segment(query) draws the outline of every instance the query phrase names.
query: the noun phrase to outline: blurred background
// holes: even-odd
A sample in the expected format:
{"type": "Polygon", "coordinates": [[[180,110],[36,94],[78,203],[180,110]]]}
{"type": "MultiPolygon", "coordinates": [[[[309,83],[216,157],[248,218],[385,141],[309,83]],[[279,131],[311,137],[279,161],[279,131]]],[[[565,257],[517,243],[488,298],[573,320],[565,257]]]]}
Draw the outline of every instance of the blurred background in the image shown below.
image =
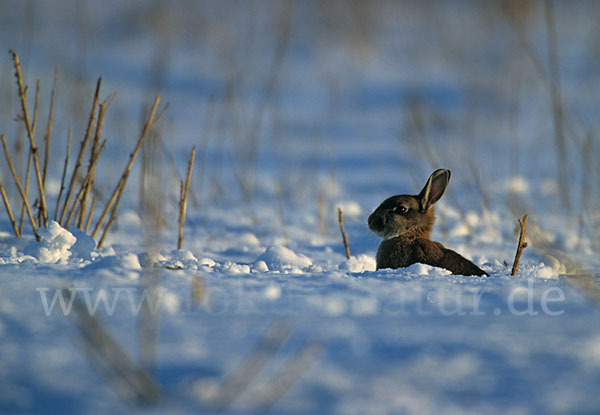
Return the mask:
{"type": "MultiPolygon", "coordinates": [[[[198,147],[190,210],[203,216],[213,207],[235,206],[254,223],[271,221],[274,213],[289,225],[326,232],[335,222],[332,206],[343,203],[366,234],[365,217],[383,198],[395,193],[417,192],[433,169],[444,166],[454,172],[446,203],[465,218],[472,212],[495,229],[492,238],[504,232],[498,223],[534,211],[546,227],[570,228],[596,246],[600,217],[597,211],[600,169],[598,162],[598,92],[600,88],[600,4],[594,1],[395,1],[332,0],[168,1],[4,0],[0,5],[0,50],[14,49],[20,56],[32,103],[35,79],[41,79],[40,124],[45,128],[54,73],[58,72],[57,108],[51,151],[49,194],[57,195],[68,127],[73,127],[73,152],[84,133],[97,77],[103,77],[101,100],[118,93],[105,119],[106,153],[99,165],[98,192],[112,188],[139,134],[142,115],[158,92],[170,106],[151,141],[147,141],[141,168],[136,167],[128,205],[160,212],[164,216],[177,205],[179,185],[192,144],[198,147]]],[[[24,171],[26,134],[15,118],[20,111],[11,58],[7,52],[0,60],[0,129],[14,148],[19,169],[24,171]]]]}

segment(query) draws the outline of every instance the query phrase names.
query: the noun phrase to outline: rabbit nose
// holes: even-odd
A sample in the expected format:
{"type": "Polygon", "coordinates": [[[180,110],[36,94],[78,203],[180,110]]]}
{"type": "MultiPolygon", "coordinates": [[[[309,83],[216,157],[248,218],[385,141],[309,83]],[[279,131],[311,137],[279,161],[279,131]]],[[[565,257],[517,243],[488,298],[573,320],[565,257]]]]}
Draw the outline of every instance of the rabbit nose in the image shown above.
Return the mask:
{"type": "Polygon", "coordinates": [[[380,216],[373,216],[373,215],[368,218],[368,225],[371,230],[380,231],[384,226],[384,218],[380,216]]]}

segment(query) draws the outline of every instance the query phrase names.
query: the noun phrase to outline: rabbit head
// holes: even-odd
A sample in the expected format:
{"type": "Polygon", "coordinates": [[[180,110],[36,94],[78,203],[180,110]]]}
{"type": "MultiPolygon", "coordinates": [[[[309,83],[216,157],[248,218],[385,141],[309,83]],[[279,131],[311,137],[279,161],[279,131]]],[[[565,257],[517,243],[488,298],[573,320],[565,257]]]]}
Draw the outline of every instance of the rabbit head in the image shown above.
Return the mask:
{"type": "Polygon", "coordinates": [[[451,175],[450,171],[445,169],[438,169],[430,176],[421,192],[417,195],[399,195],[388,198],[368,217],[368,227],[381,238],[388,239],[400,236],[428,239],[434,223],[434,216],[433,205],[441,198],[445,191],[451,175]]]}

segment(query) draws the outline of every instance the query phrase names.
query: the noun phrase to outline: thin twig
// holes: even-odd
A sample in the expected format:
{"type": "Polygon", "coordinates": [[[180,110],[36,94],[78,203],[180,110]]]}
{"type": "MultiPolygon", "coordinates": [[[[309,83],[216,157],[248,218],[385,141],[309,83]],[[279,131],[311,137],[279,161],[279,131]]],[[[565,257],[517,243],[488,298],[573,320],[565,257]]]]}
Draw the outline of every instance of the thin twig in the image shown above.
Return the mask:
{"type": "Polygon", "coordinates": [[[92,145],[92,149],[89,162],[87,175],[92,177],[86,183],[80,206],[80,212],[78,224],[78,228],[83,229],[84,225],[87,204],[89,196],[93,183],[93,179],[95,172],[96,161],[99,156],[98,146],[101,138],[104,118],[107,107],[104,102],[100,104],[98,112],[98,119],[96,127],[96,133],[95,133],[92,145]]]}
{"type": "MultiPolygon", "coordinates": [[[[27,199],[29,196],[30,181],[31,171],[31,167],[33,159],[33,153],[30,148],[28,155],[28,159],[25,176],[25,184],[24,188],[27,199]]],[[[39,109],[40,86],[40,82],[41,81],[37,80],[36,85],[36,91],[34,108],[33,123],[32,127],[34,136],[37,126],[37,117],[39,109]]],[[[22,233],[24,225],[25,217],[25,205],[23,202],[21,208],[20,219],[19,232],[22,233]]]]}
{"type": "Polygon", "coordinates": [[[27,197],[18,177],[16,170],[14,169],[4,134],[1,134],[0,139],[2,142],[6,158],[8,164],[18,189],[26,206],[26,210],[28,214],[32,227],[36,240],[41,240],[38,231],[27,197]]]}
{"type": "Polygon", "coordinates": [[[94,191],[90,207],[85,225],[84,232],[88,233],[91,222],[93,215],[97,202],[98,197],[97,192],[94,191]]]}
{"type": "Polygon", "coordinates": [[[37,121],[39,110],[39,103],[40,95],[41,83],[39,79],[36,82],[36,91],[34,103],[34,108],[32,124],[33,135],[35,136],[35,135],[37,128],[37,121]]]}
{"type": "MultiPolygon", "coordinates": [[[[29,151],[25,177],[25,193],[28,198],[29,192],[30,175],[33,156],[31,151],[29,151]]],[[[26,212],[25,203],[22,203],[21,206],[20,218],[19,227],[19,232],[22,233],[24,225],[26,212]]]]}
{"type": "MultiPolygon", "coordinates": [[[[71,219],[73,215],[77,208],[86,188],[93,180],[93,176],[88,173],[84,179],[80,188],[77,194],[70,210],[66,221],[63,226],[66,229],[68,229],[70,225],[71,219]]],[[[98,152],[98,156],[94,159],[94,163],[92,166],[92,174],[95,167],[105,147],[106,139],[102,144],[98,152]]]]}
{"type": "Polygon", "coordinates": [[[217,395],[211,402],[213,406],[217,411],[221,411],[228,407],[252,382],[259,374],[266,365],[281,348],[292,334],[292,328],[286,321],[280,320],[276,320],[272,325],[267,332],[245,359],[225,380],[219,389],[217,395]]]}
{"type": "Polygon", "coordinates": [[[69,158],[71,148],[72,138],[72,130],[73,129],[69,128],[68,133],[68,140],[65,158],[62,176],[61,181],[61,186],[57,197],[56,208],[54,218],[55,221],[58,221],[58,218],[62,194],[65,188],[65,181],[69,158]]]}
{"type": "Polygon", "coordinates": [[[10,220],[16,237],[19,238],[21,237],[21,233],[16,223],[15,218],[12,211],[10,203],[7,196],[3,185],[1,179],[0,181],[0,191],[4,204],[5,207],[10,220]]]}
{"type": "Polygon", "coordinates": [[[197,306],[203,304],[205,304],[208,298],[208,291],[204,284],[201,276],[192,276],[190,280],[191,290],[191,298],[193,305],[197,306]]]}
{"type": "Polygon", "coordinates": [[[519,264],[523,249],[527,247],[527,242],[525,242],[525,237],[528,220],[528,216],[529,215],[525,214],[522,219],[517,219],[520,227],[520,234],[516,253],[511,272],[512,277],[517,275],[517,273],[519,264]]]}
{"type": "Polygon", "coordinates": [[[536,251],[541,255],[545,264],[550,264],[559,275],[589,298],[593,300],[597,307],[600,307],[600,284],[597,279],[597,273],[594,268],[581,264],[579,259],[560,248],[555,242],[552,242],[548,235],[532,224],[530,228],[529,238],[536,251]]]}
{"type": "MultiPolygon", "coordinates": [[[[72,303],[74,312],[69,315],[80,333],[82,342],[89,359],[105,378],[107,382],[124,400],[136,403],[156,404],[160,397],[160,388],[155,378],[142,366],[133,360],[123,347],[108,331],[98,318],[89,311],[84,301],[76,297],[72,303]]],[[[69,298],[77,293],[64,288],[63,295],[69,298]]]]}
{"type": "Polygon", "coordinates": [[[46,182],[47,172],[49,162],[50,152],[50,144],[53,131],[54,112],[56,95],[57,86],[58,80],[58,70],[56,70],[51,95],[51,100],[49,112],[48,122],[44,138],[45,147],[44,151],[44,155],[43,174],[42,179],[45,186],[46,182]]]}
{"type": "Polygon", "coordinates": [[[338,219],[343,240],[343,242],[347,259],[350,259],[351,256],[349,246],[345,232],[344,227],[343,218],[343,214],[342,210],[338,206],[338,219]]]}
{"type": "Polygon", "coordinates": [[[195,155],[196,148],[193,146],[190,156],[188,164],[187,176],[185,181],[185,185],[183,185],[183,180],[180,193],[179,216],[179,226],[178,249],[180,250],[182,249],[183,237],[183,229],[185,220],[188,195],[195,155]]]}
{"type": "Polygon", "coordinates": [[[281,367],[275,375],[258,391],[254,400],[260,409],[260,413],[265,413],[289,391],[292,387],[323,353],[324,347],[314,341],[310,340],[286,362],[281,367]]]}
{"type": "Polygon", "coordinates": [[[80,149],[71,177],[68,189],[60,218],[60,224],[64,226],[65,217],[70,203],[70,200],[78,173],[80,168],[87,143],[91,137],[91,136],[95,122],[95,113],[98,103],[102,78],[99,78],[97,83],[87,127],[85,135],[81,143],[80,149]]]}
{"type": "Polygon", "coordinates": [[[554,131],[556,147],[558,184],[561,194],[561,199],[563,206],[570,210],[570,203],[567,183],[566,178],[568,177],[567,168],[567,152],[564,123],[565,119],[563,101],[561,94],[559,66],[556,33],[556,29],[552,1],[545,0],[545,14],[548,39],[549,79],[549,83],[551,98],[551,104],[553,113],[554,131]]]}
{"type": "Polygon", "coordinates": [[[38,185],[40,200],[40,209],[44,225],[47,226],[47,212],[45,194],[41,171],[34,139],[34,131],[31,123],[27,106],[26,87],[24,86],[20,63],[18,56],[14,50],[10,49],[10,54],[12,55],[16,72],[17,81],[23,114],[23,118],[27,131],[30,143],[30,150],[33,155],[33,159],[38,185]]]}
{"type": "MultiPolygon", "coordinates": [[[[155,100],[148,119],[143,128],[139,139],[133,152],[131,153],[129,161],[116,187],[106,205],[91,235],[92,239],[97,234],[109,210],[113,207],[111,214],[98,244],[98,248],[101,248],[109,229],[116,218],[117,211],[124,188],[126,184],[133,164],[151,127],[155,124],[155,117],[158,106],[160,102],[160,96],[156,96],[155,100]],[[114,207],[112,206],[114,202],[114,207]]],[[[165,113],[163,111],[158,115],[161,116],[165,113]]],[[[156,118],[157,122],[160,118],[156,118]]]]}

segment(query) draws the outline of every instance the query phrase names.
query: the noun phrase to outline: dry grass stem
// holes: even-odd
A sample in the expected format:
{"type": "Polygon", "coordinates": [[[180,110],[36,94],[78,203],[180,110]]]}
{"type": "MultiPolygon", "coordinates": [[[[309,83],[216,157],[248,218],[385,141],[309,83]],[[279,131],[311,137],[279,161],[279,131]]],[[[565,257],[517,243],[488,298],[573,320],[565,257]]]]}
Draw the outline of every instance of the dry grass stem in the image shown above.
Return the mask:
{"type": "Polygon", "coordinates": [[[289,247],[289,237],[287,228],[286,223],[285,215],[284,200],[284,186],[283,179],[279,186],[277,193],[279,212],[281,224],[283,230],[284,238],[285,247],[289,247]]]}
{"type": "Polygon", "coordinates": [[[41,83],[39,79],[36,82],[36,90],[34,104],[34,108],[32,124],[32,128],[34,137],[36,132],[37,126],[37,121],[39,110],[39,103],[40,95],[41,83]]]}
{"type": "Polygon", "coordinates": [[[72,216],[78,207],[80,208],[79,212],[81,212],[81,207],[83,207],[79,203],[86,189],[90,184],[93,180],[93,169],[97,163],[104,149],[106,144],[106,140],[104,140],[98,152],[97,156],[94,160],[94,164],[92,166],[91,172],[88,173],[84,179],[80,188],[76,196],[68,215],[67,219],[63,225],[65,229],[69,228],[72,216]]]}
{"type": "Polygon", "coordinates": [[[85,150],[88,142],[91,137],[95,121],[95,114],[97,106],[98,106],[99,94],[102,78],[99,78],[97,83],[87,127],[85,135],[81,143],[79,153],[71,176],[69,185],[60,217],[60,224],[65,227],[65,219],[76,180],[77,180],[79,170],[81,166],[85,150]]]}
{"type": "Polygon", "coordinates": [[[338,219],[342,236],[346,257],[348,260],[351,257],[350,250],[346,235],[344,228],[343,217],[343,213],[341,209],[342,208],[338,208],[338,219]]]}
{"type": "Polygon", "coordinates": [[[525,242],[525,237],[527,226],[528,220],[528,216],[529,215],[525,214],[522,219],[517,219],[520,227],[520,232],[518,244],[516,253],[511,272],[512,277],[517,275],[518,268],[523,249],[527,247],[527,242],[525,242]]]}
{"type": "Polygon", "coordinates": [[[10,54],[12,55],[15,68],[21,103],[23,118],[27,131],[30,143],[30,150],[33,155],[33,160],[38,184],[40,203],[40,213],[43,219],[44,226],[47,226],[47,212],[44,188],[38,156],[34,138],[34,132],[30,118],[27,103],[26,89],[23,80],[19,58],[15,51],[11,49],[10,54]]]}
{"type": "Polygon", "coordinates": [[[231,374],[223,383],[212,403],[216,410],[221,411],[228,407],[238,396],[242,394],[267,364],[285,343],[292,333],[292,329],[288,323],[277,319],[246,358],[231,374]]]}
{"type": "Polygon", "coordinates": [[[60,204],[63,192],[65,188],[65,182],[68,164],[71,147],[72,141],[72,130],[73,129],[69,128],[68,133],[68,139],[66,152],[65,157],[63,170],[61,180],[61,184],[58,196],[57,197],[56,207],[55,211],[54,220],[58,222],[58,217],[60,208],[60,204]]]}
{"type": "Polygon", "coordinates": [[[156,113],[160,100],[160,96],[156,96],[155,100],[149,116],[143,128],[139,139],[133,152],[131,153],[129,161],[116,187],[108,201],[91,235],[93,239],[97,233],[112,206],[112,211],[108,221],[98,244],[98,248],[101,248],[108,232],[114,221],[115,220],[123,190],[126,184],[133,164],[151,127],[160,120],[166,108],[155,118],[156,113]]]}
{"type": "MultiPolygon", "coordinates": [[[[144,266],[142,272],[142,282],[143,292],[147,301],[143,302],[140,307],[138,317],[138,352],[139,360],[143,367],[152,372],[155,372],[158,365],[159,325],[159,319],[160,315],[159,310],[161,302],[161,289],[160,285],[161,273],[151,265],[149,266],[144,266]]],[[[152,245],[152,240],[147,241],[152,245]]]]}
{"type": "MultiPolygon", "coordinates": [[[[105,378],[107,382],[121,398],[129,402],[151,404],[157,403],[160,397],[160,390],[157,381],[140,365],[133,360],[126,351],[95,316],[90,314],[84,302],[75,296],[73,303],[73,311],[71,315],[73,322],[80,332],[82,343],[90,361],[94,366],[105,378]]],[[[69,298],[76,294],[67,289],[63,289],[64,297],[69,298]]]]}
{"type": "Polygon", "coordinates": [[[536,251],[543,257],[544,263],[549,264],[569,283],[579,290],[595,302],[596,306],[600,307],[600,284],[597,280],[594,269],[583,267],[577,258],[564,251],[548,238],[547,234],[543,232],[537,227],[533,225],[530,227],[529,238],[536,251]]]}
{"type": "Polygon", "coordinates": [[[96,127],[96,132],[94,136],[88,167],[87,177],[91,177],[85,183],[83,197],[82,195],[80,206],[80,212],[77,227],[83,230],[85,219],[86,209],[90,192],[93,186],[94,181],[93,179],[98,158],[100,157],[98,146],[101,139],[104,117],[108,106],[104,102],[100,104],[98,112],[98,119],[96,127]]]}
{"type": "Polygon", "coordinates": [[[16,237],[19,238],[21,237],[21,233],[16,223],[15,218],[12,211],[10,203],[6,194],[5,189],[3,185],[1,179],[0,182],[0,191],[4,204],[6,210],[12,225],[16,237]]]}
{"type": "MultiPolygon", "coordinates": [[[[25,193],[28,198],[29,195],[29,189],[30,177],[31,167],[33,156],[31,150],[28,155],[28,159],[27,164],[25,178],[25,193]]],[[[25,203],[22,203],[21,206],[20,217],[19,228],[19,232],[22,233],[24,225],[25,217],[26,214],[25,203]]]]}
{"type": "Polygon", "coordinates": [[[51,95],[51,99],[48,120],[46,131],[44,137],[45,148],[44,149],[44,160],[42,176],[42,180],[45,186],[46,180],[48,167],[50,155],[50,147],[51,139],[53,131],[54,111],[55,107],[56,94],[58,79],[58,71],[55,72],[54,80],[51,95]]]}
{"type": "Polygon", "coordinates": [[[326,208],[325,197],[325,193],[323,189],[320,189],[317,195],[317,201],[318,221],[317,219],[318,227],[318,232],[321,234],[325,234],[325,216],[326,208]]]}
{"type": "Polygon", "coordinates": [[[207,303],[208,294],[207,296],[208,290],[204,285],[203,280],[200,276],[197,277],[193,276],[190,281],[191,287],[191,299],[193,304],[197,306],[207,303]]]}
{"type": "Polygon", "coordinates": [[[560,75],[558,58],[556,28],[553,9],[552,0],[545,0],[545,14],[548,38],[549,80],[555,137],[557,162],[557,178],[561,195],[560,199],[565,207],[570,211],[570,203],[567,179],[567,151],[564,126],[565,118],[562,98],[560,88],[560,75]]]}
{"type": "Polygon", "coordinates": [[[33,215],[31,209],[30,205],[27,199],[27,196],[21,184],[16,171],[13,166],[12,162],[4,134],[0,136],[2,142],[6,158],[8,164],[18,189],[21,195],[26,208],[27,213],[29,217],[36,240],[40,240],[41,239],[38,233],[38,229],[33,215]]]}
{"type": "MultiPolygon", "coordinates": [[[[29,196],[30,181],[31,171],[31,167],[33,159],[33,154],[30,147],[28,154],[28,158],[24,182],[24,188],[27,199],[29,196]]],[[[40,82],[41,81],[37,80],[36,85],[36,92],[35,99],[33,120],[33,124],[32,128],[35,136],[35,134],[37,123],[37,117],[39,109],[40,86],[40,82]]],[[[22,202],[20,216],[19,233],[22,233],[24,225],[25,217],[25,204],[22,202]]]]}
{"type": "Polygon", "coordinates": [[[85,233],[89,233],[88,232],[91,225],[91,221],[95,210],[95,207],[97,203],[98,196],[97,192],[93,192],[93,195],[92,200],[90,205],[90,209],[88,213],[87,219],[85,224],[85,228],[83,229],[85,233]]]}
{"type": "Polygon", "coordinates": [[[196,148],[193,146],[190,156],[188,164],[187,174],[185,182],[185,186],[181,181],[180,197],[179,208],[179,233],[178,240],[177,249],[181,250],[183,241],[183,229],[186,215],[187,201],[189,192],[189,188],[195,157],[196,148]]]}
{"type": "Polygon", "coordinates": [[[324,350],[323,346],[312,341],[308,341],[303,347],[285,363],[269,381],[266,385],[262,386],[258,392],[255,401],[260,409],[260,413],[265,413],[289,391],[293,386],[314,363],[320,357],[324,350]]]}

